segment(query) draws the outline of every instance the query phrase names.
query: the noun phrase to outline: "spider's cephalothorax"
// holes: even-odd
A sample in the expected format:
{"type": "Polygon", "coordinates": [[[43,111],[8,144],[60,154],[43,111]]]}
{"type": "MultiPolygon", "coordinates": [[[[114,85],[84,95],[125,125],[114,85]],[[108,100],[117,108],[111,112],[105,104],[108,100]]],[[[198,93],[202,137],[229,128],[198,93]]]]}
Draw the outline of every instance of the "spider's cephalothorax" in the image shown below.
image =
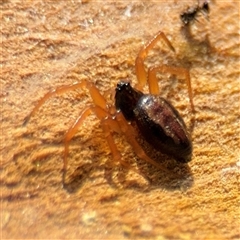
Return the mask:
{"type": "Polygon", "coordinates": [[[138,91],[131,86],[129,82],[122,81],[117,84],[115,98],[115,106],[117,110],[121,110],[122,113],[127,121],[131,121],[135,119],[134,112],[133,112],[135,105],[136,107],[138,101],[143,94],[142,92],[138,91]]]}
{"type": "Polygon", "coordinates": [[[185,123],[175,108],[167,101],[163,98],[157,95],[145,94],[131,87],[130,83],[124,82],[119,82],[116,89],[115,101],[116,109],[121,111],[127,121],[135,122],[137,126],[142,138],[146,140],[155,150],[172,156],[180,162],[186,162],[190,161],[192,152],[192,146],[191,141],[187,132],[185,123]]]}

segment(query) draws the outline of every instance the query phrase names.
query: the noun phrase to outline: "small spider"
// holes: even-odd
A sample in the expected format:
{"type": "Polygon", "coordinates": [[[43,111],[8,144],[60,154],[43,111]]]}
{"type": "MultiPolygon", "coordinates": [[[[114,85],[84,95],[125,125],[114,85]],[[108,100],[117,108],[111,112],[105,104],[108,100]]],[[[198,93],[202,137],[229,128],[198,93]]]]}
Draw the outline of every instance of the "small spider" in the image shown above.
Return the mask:
{"type": "Polygon", "coordinates": [[[152,153],[163,153],[171,156],[179,162],[186,163],[191,160],[192,148],[192,144],[184,122],[175,108],[166,100],[159,96],[159,92],[158,81],[156,76],[157,72],[167,72],[176,75],[180,75],[185,77],[187,81],[189,98],[192,110],[194,109],[189,69],[164,65],[150,68],[147,73],[144,67],[144,61],[148,53],[161,38],[174,53],[176,51],[163,32],[158,32],[140,51],[137,56],[135,63],[136,72],[138,83],[134,89],[128,81],[121,81],[117,84],[115,96],[115,105],[109,105],[106,100],[93,83],[84,80],[78,83],[59,87],[49,92],[44,96],[40,100],[24,121],[25,125],[36,112],[49,98],[58,94],[62,94],[68,91],[85,88],[88,90],[94,104],[83,109],[81,113],[74,123],[68,130],[65,136],[64,141],[65,148],[64,152],[63,173],[63,181],[65,181],[65,176],[67,168],[67,158],[69,151],[69,143],[77,131],[82,125],[84,121],[90,114],[94,113],[99,119],[107,141],[114,159],[125,166],[128,165],[121,160],[121,155],[116,146],[112,134],[114,132],[120,133],[125,135],[128,142],[130,143],[138,157],[161,169],[160,161],[152,158],[152,153]],[[141,91],[148,82],[150,94],[145,94],[141,91]]]}

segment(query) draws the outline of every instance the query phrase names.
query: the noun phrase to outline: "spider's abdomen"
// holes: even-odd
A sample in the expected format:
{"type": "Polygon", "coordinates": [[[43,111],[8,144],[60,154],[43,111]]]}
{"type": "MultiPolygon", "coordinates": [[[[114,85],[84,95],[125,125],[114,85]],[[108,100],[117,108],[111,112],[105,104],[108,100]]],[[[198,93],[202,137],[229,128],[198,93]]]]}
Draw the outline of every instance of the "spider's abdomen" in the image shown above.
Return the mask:
{"type": "Polygon", "coordinates": [[[135,117],[135,121],[138,127],[139,131],[145,140],[156,150],[174,157],[178,161],[183,162],[187,162],[191,160],[192,148],[192,144],[186,129],[186,126],[183,120],[173,106],[168,102],[164,99],[158,96],[152,95],[143,95],[139,100],[136,105],[135,109],[133,110],[135,117]]]}

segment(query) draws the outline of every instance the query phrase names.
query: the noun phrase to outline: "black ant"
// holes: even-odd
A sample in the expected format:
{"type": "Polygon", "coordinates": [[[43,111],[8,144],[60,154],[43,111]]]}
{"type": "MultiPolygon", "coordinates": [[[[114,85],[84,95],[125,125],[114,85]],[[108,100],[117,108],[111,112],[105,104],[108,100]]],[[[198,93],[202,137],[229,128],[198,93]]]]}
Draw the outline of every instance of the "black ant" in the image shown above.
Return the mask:
{"type": "Polygon", "coordinates": [[[180,17],[181,19],[184,24],[185,25],[189,25],[192,21],[196,20],[196,15],[200,12],[205,13],[203,14],[208,14],[209,12],[209,7],[208,2],[204,2],[202,6],[199,6],[199,4],[196,6],[192,8],[188,8],[185,12],[180,15],[180,17]]]}

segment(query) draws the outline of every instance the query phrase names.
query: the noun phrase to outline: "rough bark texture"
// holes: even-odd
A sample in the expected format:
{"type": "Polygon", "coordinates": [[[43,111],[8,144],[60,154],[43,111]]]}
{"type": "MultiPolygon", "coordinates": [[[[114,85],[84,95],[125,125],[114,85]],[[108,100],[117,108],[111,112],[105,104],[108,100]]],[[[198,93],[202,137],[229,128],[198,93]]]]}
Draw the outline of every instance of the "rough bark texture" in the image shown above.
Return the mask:
{"type": "MultiPolygon", "coordinates": [[[[1,130],[1,187],[1,238],[79,238],[100,239],[149,238],[158,239],[240,239],[239,170],[240,166],[239,153],[239,47],[239,1],[211,1],[209,21],[201,14],[191,27],[191,35],[184,31],[179,16],[189,6],[195,5],[197,1],[116,1],[112,2],[90,1],[6,1],[1,2],[1,130]],[[63,140],[65,133],[83,108],[92,103],[89,93],[83,89],[52,98],[39,110],[26,126],[22,126],[23,121],[40,98],[48,91],[59,86],[87,79],[95,84],[102,91],[112,89],[120,79],[129,79],[136,84],[134,60],[143,43],[160,30],[165,33],[176,49],[176,54],[172,54],[162,42],[151,53],[146,62],[147,66],[165,64],[190,68],[196,113],[192,137],[194,149],[193,157],[184,176],[175,178],[160,171],[138,159],[123,137],[116,135],[115,140],[124,160],[130,162],[135,169],[139,168],[141,175],[112,164],[113,160],[96,116],[90,116],[72,140],[68,159],[67,186],[63,189],[61,179],[63,140]]],[[[169,99],[181,113],[189,127],[192,116],[185,81],[167,74],[159,74],[161,95],[169,99]]]]}

